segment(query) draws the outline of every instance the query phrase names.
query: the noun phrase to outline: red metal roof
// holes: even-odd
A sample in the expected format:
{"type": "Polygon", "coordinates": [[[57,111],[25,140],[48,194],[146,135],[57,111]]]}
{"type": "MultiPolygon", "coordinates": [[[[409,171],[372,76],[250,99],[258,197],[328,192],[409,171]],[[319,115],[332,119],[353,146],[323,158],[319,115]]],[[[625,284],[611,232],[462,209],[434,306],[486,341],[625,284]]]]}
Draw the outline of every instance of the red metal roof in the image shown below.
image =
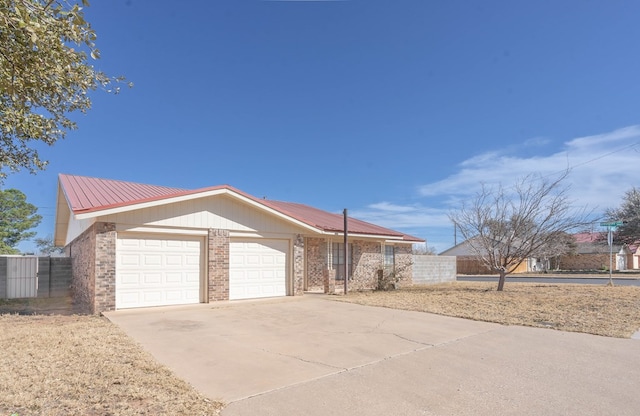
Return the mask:
{"type": "MultiPolygon", "coordinates": [[[[332,213],[302,204],[261,199],[245,193],[227,185],[217,186],[192,190],[134,183],[130,182],[72,175],[60,174],[59,179],[64,194],[72,211],[76,214],[92,212],[182,196],[193,195],[214,190],[226,189],[289,217],[326,232],[342,232],[344,223],[342,214],[332,213]]],[[[348,232],[356,234],[365,234],[399,238],[405,241],[421,242],[425,240],[350,217],[348,223],[348,232]]]]}
{"type": "Polygon", "coordinates": [[[586,231],[588,232],[584,232],[573,234],[574,238],[577,243],[588,243],[595,242],[601,240],[606,240],[606,233],[600,232],[590,232],[586,231]]]}
{"type": "Polygon", "coordinates": [[[59,179],[64,193],[71,208],[74,213],[98,210],[119,206],[128,205],[145,201],[164,198],[187,192],[183,189],[141,184],[129,182],[72,175],[59,174],[59,179]]]}
{"type": "MultiPolygon", "coordinates": [[[[343,214],[332,213],[309,206],[297,203],[278,201],[270,201],[264,200],[264,204],[305,223],[328,232],[334,231],[342,233],[344,229],[344,219],[343,214]]],[[[348,219],[348,232],[359,234],[368,234],[402,238],[403,240],[420,242],[424,240],[403,233],[382,227],[350,217],[348,219]]]]}

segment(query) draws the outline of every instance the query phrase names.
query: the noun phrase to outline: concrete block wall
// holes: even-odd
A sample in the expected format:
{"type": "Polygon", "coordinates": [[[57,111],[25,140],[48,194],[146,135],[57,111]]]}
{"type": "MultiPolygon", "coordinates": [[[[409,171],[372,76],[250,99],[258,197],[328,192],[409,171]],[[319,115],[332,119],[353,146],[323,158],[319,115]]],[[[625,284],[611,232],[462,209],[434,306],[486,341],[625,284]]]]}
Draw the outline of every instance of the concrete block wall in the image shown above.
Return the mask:
{"type": "Polygon", "coordinates": [[[51,297],[66,296],[70,296],[71,292],[72,268],[72,260],[68,257],[50,257],[48,259],[50,264],[49,295],[51,297]]]}
{"type": "MultiPolygon", "coordinates": [[[[38,257],[38,272],[37,276],[38,282],[38,289],[36,295],[39,298],[54,297],[63,297],[71,295],[72,266],[72,260],[68,257],[38,257]]],[[[7,257],[0,257],[0,298],[7,298],[7,257]]]]}
{"type": "Polygon", "coordinates": [[[38,260],[38,278],[37,297],[47,297],[49,296],[51,280],[50,275],[50,262],[48,257],[39,257],[38,260]]]}
{"type": "Polygon", "coordinates": [[[441,256],[419,255],[413,255],[413,284],[432,284],[456,281],[456,256],[441,256]]]}

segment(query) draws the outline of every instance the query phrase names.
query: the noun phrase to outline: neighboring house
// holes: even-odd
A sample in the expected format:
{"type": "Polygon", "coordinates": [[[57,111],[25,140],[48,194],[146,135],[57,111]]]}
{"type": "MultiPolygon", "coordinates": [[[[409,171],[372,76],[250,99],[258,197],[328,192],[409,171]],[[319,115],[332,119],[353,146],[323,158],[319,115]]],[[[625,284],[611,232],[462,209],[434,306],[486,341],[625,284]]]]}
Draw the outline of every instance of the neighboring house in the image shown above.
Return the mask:
{"type": "MultiPolygon", "coordinates": [[[[344,265],[343,216],[300,204],[256,198],[227,185],[190,190],[71,175],[59,175],[54,245],[63,246],[73,261],[73,300],[88,312],[95,313],[115,309],[210,302],[215,301],[293,295],[300,295],[306,290],[320,290],[329,293],[342,286],[344,265]]],[[[379,270],[396,267],[404,273],[401,283],[409,284],[411,280],[412,244],[425,240],[349,217],[348,227],[349,237],[348,251],[349,289],[372,289],[376,287],[379,270]]]]}
{"type": "MultiPolygon", "coordinates": [[[[456,266],[458,274],[476,275],[487,274],[492,274],[497,273],[486,266],[477,256],[468,240],[466,240],[450,248],[439,254],[439,256],[456,256],[456,266]]],[[[528,271],[528,261],[524,260],[513,273],[520,273],[528,271]]]]}
{"type": "Polygon", "coordinates": [[[608,270],[611,262],[614,270],[625,270],[634,268],[634,255],[629,247],[619,244],[614,243],[611,249],[607,243],[607,238],[606,233],[598,232],[583,232],[574,234],[577,246],[576,253],[564,255],[559,257],[559,268],[563,270],[608,270]]]}
{"type": "Polygon", "coordinates": [[[630,265],[631,263],[631,269],[640,269],[640,241],[636,241],[628,247],[630,252],[631,252],[631,260],[630,265]]]}

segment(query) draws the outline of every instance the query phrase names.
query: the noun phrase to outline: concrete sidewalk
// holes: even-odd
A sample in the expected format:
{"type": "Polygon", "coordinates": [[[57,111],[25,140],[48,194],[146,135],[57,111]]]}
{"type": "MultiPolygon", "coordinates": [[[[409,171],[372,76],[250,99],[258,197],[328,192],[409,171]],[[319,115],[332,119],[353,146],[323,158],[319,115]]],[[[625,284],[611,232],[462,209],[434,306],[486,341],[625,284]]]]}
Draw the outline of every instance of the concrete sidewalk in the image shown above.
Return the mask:
{"type": "Polygon", "coordinates": [[[429,415],[474,414],[636,415],[640,406],[640,342],[534,328],[511,327],[415,312],[369,307],[331,301],[323,296],[307,295],[302,297],[112,312],[105,314],[146,348],[160,361],[209,397],[229,402],[222,415],[429,415]]]}

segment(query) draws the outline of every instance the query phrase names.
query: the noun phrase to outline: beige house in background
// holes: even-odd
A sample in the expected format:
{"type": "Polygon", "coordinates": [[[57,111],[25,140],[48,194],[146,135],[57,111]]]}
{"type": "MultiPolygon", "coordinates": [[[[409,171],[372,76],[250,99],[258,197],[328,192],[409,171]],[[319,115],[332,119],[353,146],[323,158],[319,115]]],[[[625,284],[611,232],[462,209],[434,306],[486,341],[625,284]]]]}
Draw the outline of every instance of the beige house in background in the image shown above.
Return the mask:
{"type": "MultiPolygon", "coordinates": [[[[611,257],[613,269],[618,271],[635,269],[639,269],[640,255],[637,244],[629,246],[617,244],[613,245],[613,256],[610,256],[610,249],[604,236],[600,233],[585,233],[573,234],[576,240],[577,248],[575,253],[562,255],[554,258],[549,266],[549,270],[557,269],[571,271],[608,270],[611,257]]],[[[470,275],[495,274],[479,260],[469,245],[467,240],[439,254],[446,256],[456,256],[457,273],[470,275]]],[[[544,260],[533,257],[525,260],[513,273],[539,272],[545,269],[541,266],[544,260]]]]}
{"type": "MultiPolygon", "coordinates": [[[[496,272],[489,269],[476,255],[468,241],[468,239],[439,254],[441,256],[456,256],[456,265],[458,274],[475,275],[480,275],[495,274],[496,272]]],[[[520,273],[527,272],[529,262],[528,259],[523,261],[513,273],[520,273]]]]}

